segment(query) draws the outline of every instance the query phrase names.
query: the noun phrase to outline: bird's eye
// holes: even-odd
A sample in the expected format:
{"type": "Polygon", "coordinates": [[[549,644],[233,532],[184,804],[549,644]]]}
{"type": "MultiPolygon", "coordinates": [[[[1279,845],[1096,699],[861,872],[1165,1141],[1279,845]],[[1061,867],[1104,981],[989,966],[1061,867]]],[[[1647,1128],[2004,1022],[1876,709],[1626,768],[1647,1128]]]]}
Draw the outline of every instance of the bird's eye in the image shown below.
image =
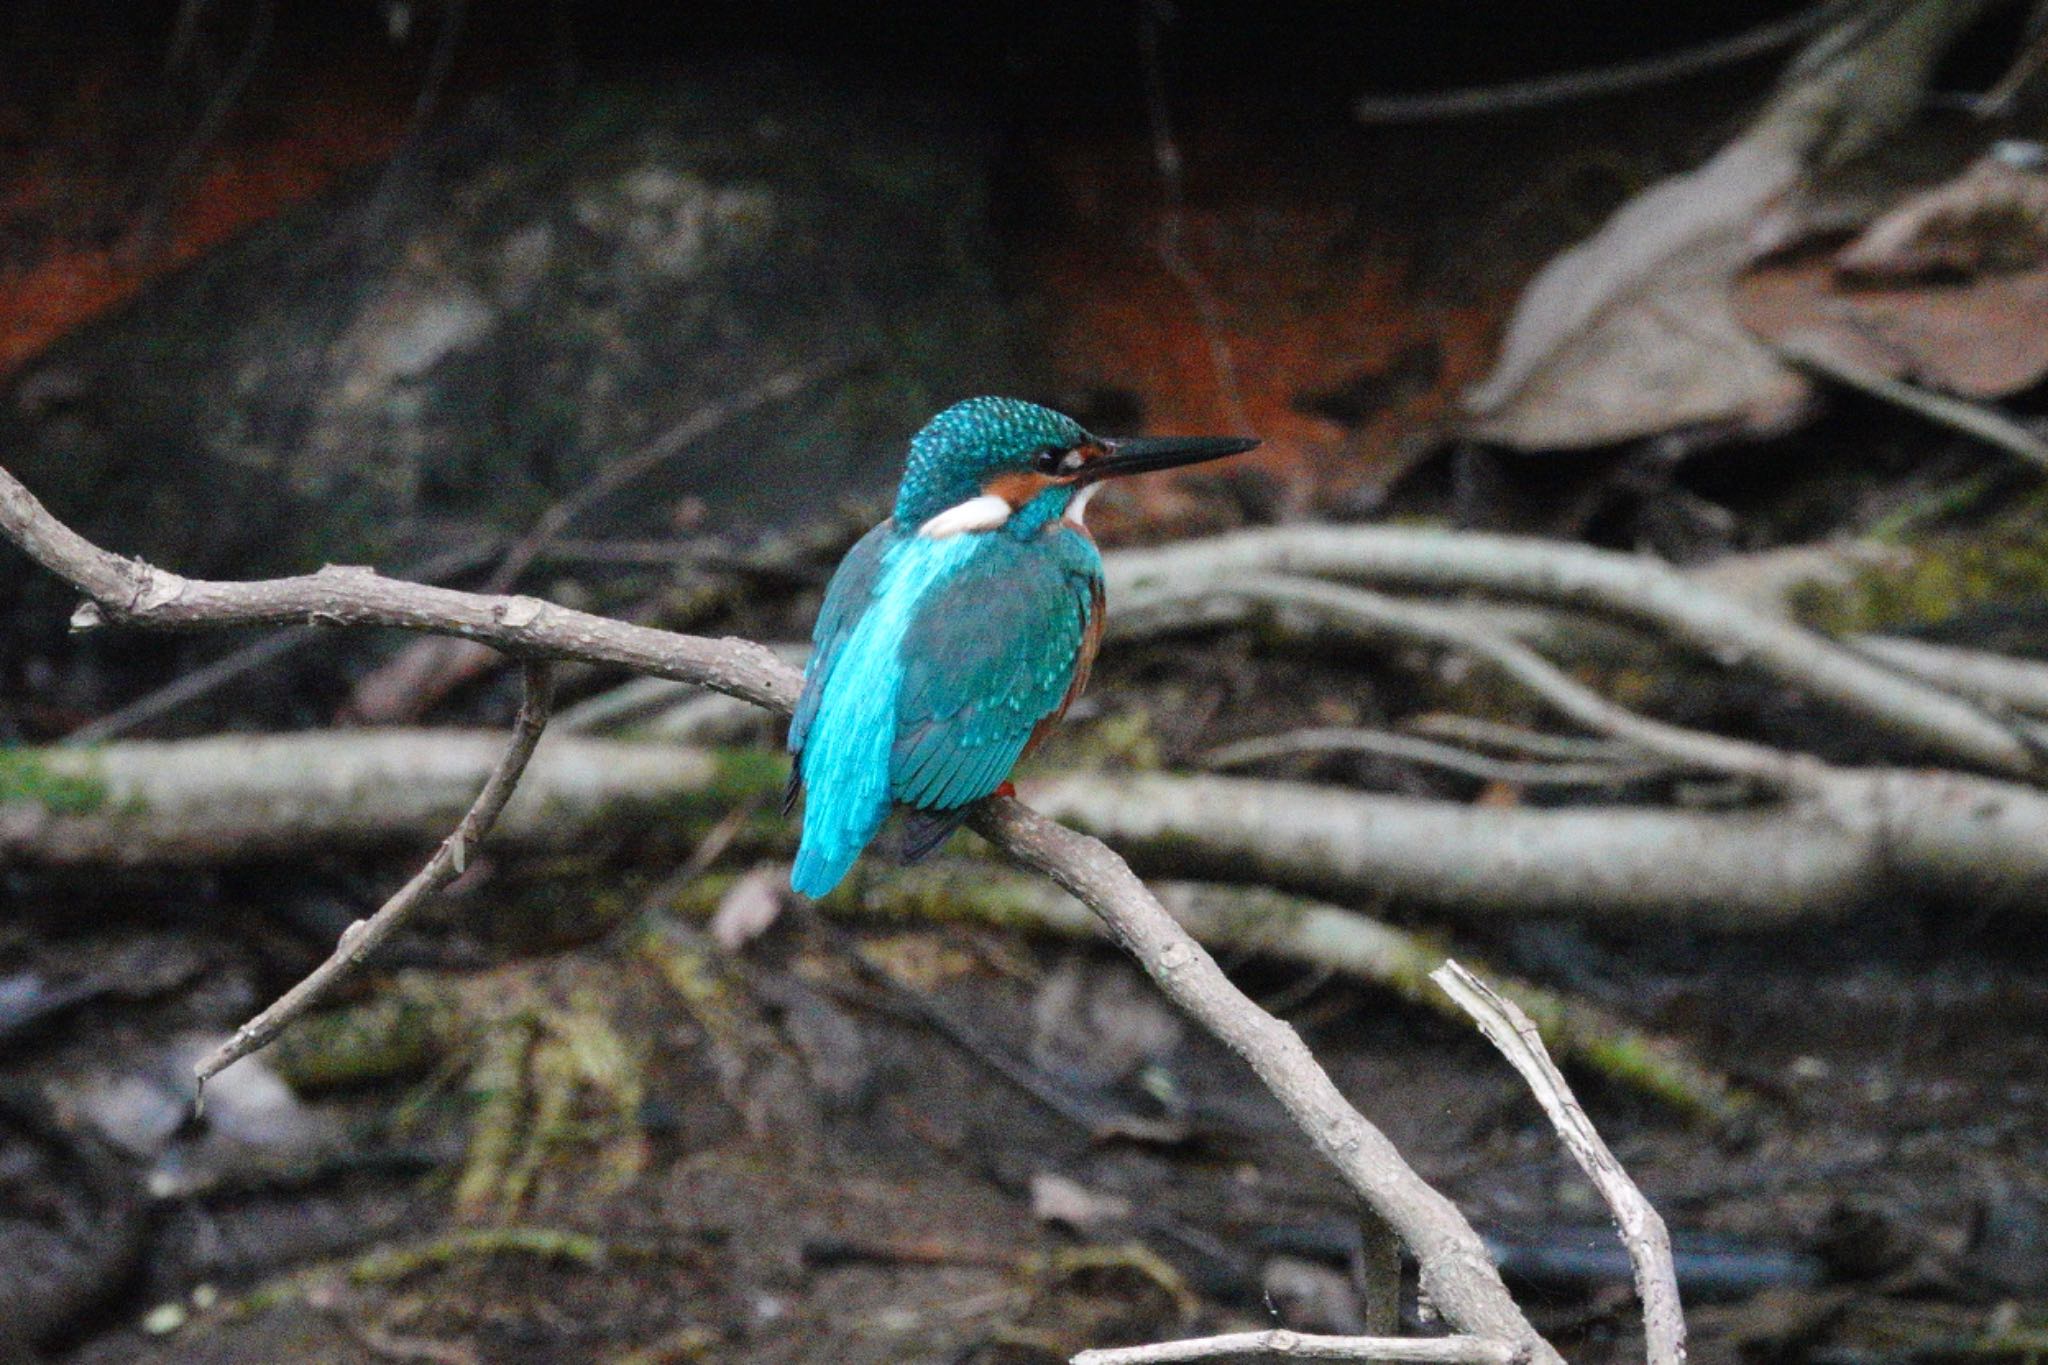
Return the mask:
{"type": "Polygon", "coordinates": [[[1033,470],[1041,474],[1052,475],[1061,472],[1062,464],[1067,452],[1059,447],[1047,447],[1032,453],[1031,462],[1033,470]]]}

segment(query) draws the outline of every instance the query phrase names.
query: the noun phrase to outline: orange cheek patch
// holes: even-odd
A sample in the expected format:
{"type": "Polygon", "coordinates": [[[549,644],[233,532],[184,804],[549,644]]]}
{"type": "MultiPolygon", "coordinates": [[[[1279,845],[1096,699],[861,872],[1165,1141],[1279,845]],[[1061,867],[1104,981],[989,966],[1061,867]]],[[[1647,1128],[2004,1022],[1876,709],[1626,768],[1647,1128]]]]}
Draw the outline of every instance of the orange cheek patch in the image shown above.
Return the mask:
{"type": "Polygon", "coordinates": [[[1034,473],[1003,473],[988,481],[983,491],[1001,497],[1014,509],[1021,508],[1039,493],[1062,481],[1034,473]]]}

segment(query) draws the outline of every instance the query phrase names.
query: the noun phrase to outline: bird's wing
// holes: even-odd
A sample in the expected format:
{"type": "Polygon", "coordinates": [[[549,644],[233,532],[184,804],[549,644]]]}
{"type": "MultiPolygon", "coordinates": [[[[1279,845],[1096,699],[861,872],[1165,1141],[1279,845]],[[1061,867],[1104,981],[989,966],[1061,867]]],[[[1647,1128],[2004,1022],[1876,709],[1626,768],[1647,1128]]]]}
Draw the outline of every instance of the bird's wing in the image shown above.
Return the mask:
{"type": "Polygon", "coordinates": [[[971,569],[932,593],[920,607],[906,634],[891,771],[893,799],[921,810],[950,811],[990,795],[1008,776],[1040,722],[1063,707],[1080,664],[1099,589],[1100,560],[1087,538],[1062,529],[1025,543],[994,535],[971,569]]]}
{"type": "Polygon", "coordinates": [[[870,604],[884,553],[893,533],[893,521],[884,521],[864,536],[845,556],[829,583],[812,635],[813,649],[805,671],[805,683],[790,723],[787,746],[792,755],[801,752],[820,703],[826,684],[840,650],[870,604]]]}

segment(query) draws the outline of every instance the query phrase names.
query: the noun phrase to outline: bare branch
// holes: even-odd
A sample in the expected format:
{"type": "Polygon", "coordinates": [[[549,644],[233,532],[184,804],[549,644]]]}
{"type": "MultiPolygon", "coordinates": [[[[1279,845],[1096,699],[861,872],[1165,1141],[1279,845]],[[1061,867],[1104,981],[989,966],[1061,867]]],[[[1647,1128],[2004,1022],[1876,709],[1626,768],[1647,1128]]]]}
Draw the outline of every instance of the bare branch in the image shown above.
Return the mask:
{"type": "Polygon", "coordinates": [[[1502,809],[1282,782],[1144,774],[1113,779],[1070,773],[1023,784],[1024,795],[1049,815],[1111,841],[1147,874],[1259,883],[1340,899],[1382,895],[1431,903],[1468,920],[1504,914],[1559,914],[1619,920],[1677,920],[1691,925],[1749,931],[1802,920],[1841,918],[1883,895],[1933,895],[2036,915],[2048,902],[2048,797],[2029,788],[1941,772],[1833,770],[1810,798],[1731,810],[1611,808],[1502,809]]]}
{"type": "Polygon", "coordinates": [[[1527,538],[1382,526],[1326,526],[1251,531],[1110,557],[1110,590],[1120,607],[1116,635],[1149,627],[1130,610],[1134,603],[1173,617],[1178,625],[1202,623],[1200,599],[1238,584],[1250,573],[1272,573],[1365,581],[1443,593],[1479,592],[1585,610],[1639,624],[1726,666],[1749,666],[1877,726],[1973,767],[2037,781],[2048,768],[2037,741],[2001,717],[1934,684],[1898,672],[1777,616],[1715,591],[1669,565],[1649,558],[1527,538]]]}
{"type": "Polygon", "coordinates": [[[1548,1055],[1535,1025],[1517,1006],[1496,993],[1456,962],[1447,962],[1431,975],[1463,1007],[1524,1079],[1572,1156],[1597,1188],[1614,1216],[1632,1263],[1644,1314],[1648,1365],[1685,1365],[1686,1331],[1668,1233],[1659,1213],[1647,1201],[1602,1139],[1548,1055]]]}
{"type": "MultiPolygon", "coordinates": [[[[259,668],[265,667],[321,637],[320,633],[295,627],[270,633],[210,663],[183,674],[119,708],[67,733],[62,741],[69,745],[93,744],[116,738],[205,696],[259,668]]],[[[471,546],[442,553],[400,571],[401,578],[431,583],[487,560],[493,552],[489,546],[471,546]]]]}
{"type": "Polygon", "coordinates": [[[1508,1295],[1477,1234],[1452,1203],[1421,1179],[1381,1132],[1350,1106],[1291,1027],[1262,1010],[1227,978],[1210,954],[1174,919],[1120,858],[1105,845],[1050,821],[1013,799],[985,801],[969,824],[1018,862],[1044,874],[1089,905],[1171,1000],[1247,1061],[1297,1125],[1361,1198],[1396,1230],[1417,1260],[1421,1286],[1450,1321],[1468,1333],[1510,1342],[1547,1365],[1560,1358],[1529,1326],[1508,1295]]]}
{"type": "Polygon", "coordinates": [[[1373,1361],[1413,1363],[1417,1365],[1513,1365],[1525,1357],[1510,1343],[1472,1336],[1428,1337],[1355,1337],[1302,1334],[1284,1328],[1129,1347],[1086,1350],[1071,1357],[1071,1365],[1165,1365],[1251,1356],[1278,1359],[1364,1362],[1373,1361]]]}
{"type": "Polygon", "coordinates": [[[1215,768],[1242,767],[1274,759],[1311,754],[1349,753],[1386,757],[1447,771],[1478,780],[1534,786],[1610,786],[1672,771],[1668,766],[1601,759],[1576,762],[1512,760],[1496,758],[1420,737],[1362,728],[1306,728],[1221,746],[1204,757],[1204,766],[1215,768]]]}
{"type": "MultiPolygon", "coordinates": [[[[1467,1332],[1513,1343],[1537,1365],[1561,1365],[1561,1358],[1537,1332],[1509,1295],[1481,1240],[1458,1210],[1411,1169],[1382,1133],[1349,1104],[1290,1027],[1264,1012],[1228,982],[1213,960],[1162,908],[1120,858],[1102,843],[1051,823],[1011,799],[985,802],[972,824],[1012,857],[1047,874],[1088,903],[1170,996],[1243,1056],[1353,1189],[1389,1223],[1417,1256],[1423,1284],[1448,1321],[1467,1332]]],[[[738,640],[716,641],[630,626],[523,597],[492,598],[395,582],[359,568],[243,585],[190,580],[108,554],[57,521],[16,479],[0,470],[0,529],[43,565],[94,599],[82,625],[104,619],[153,627],[294,622],[385,625],[481,640],[528,658],[554,657],[613,663],[710,687],[787,713],[799,691],[801,676],[761,646],[738,640]]]]}
{"type": "Polygon", "coordinates": [[[544,731],[552,700],[552,665],[538,660],[525,665],[523,699],[509,744],[467,813],[419,871],[368,919],[357,921],[344,930],[331,956],[198,1064],[195,1076],[200,1087],[230,1064],[268,1044],[381,946],[424,902],[463,872],[470,852],[488,833],[517,785],[544,731]]]}
{"type": "Polygon", "coordinates": [[[642,673],[692,682],[787,714],[801,686],[801,677],[763,646],[737,639],[713,640],[627,624],[523,596],[490,596],[393,580],[362,567],[329,567],[312,574],[242,583],[190,579],[103,551],[59,522],[8,472],[0,468],[0,530],[52,573],[69,582],[92,600],[73,620],[80,629],[110,622],[153,629],[288,624],[381,626],[474,639],[519,657],[543,657],[620,665],[642,673]]]}
{"type": "MultiPolygon", "coordinates": [[[[1223,584],[1207,584],[1210,602],[1251,601],[1268,607],[1305,609],[1326,623],[1365,633],[1370,638],[1420,642],[1477,656],[1575,722],[1680,766],[1751,778],[1779,790],[1811,784],[1820,765],[1768,747],[1691,730],[1642,717],[1579,684],[1535,652],[1476,623],[1425,604],[1403,601],[1355,587],[1252,573],[1223,584]]],[[[1157,600],[1156,595],[1130,608],[1141,614],[1157,600]]]]}

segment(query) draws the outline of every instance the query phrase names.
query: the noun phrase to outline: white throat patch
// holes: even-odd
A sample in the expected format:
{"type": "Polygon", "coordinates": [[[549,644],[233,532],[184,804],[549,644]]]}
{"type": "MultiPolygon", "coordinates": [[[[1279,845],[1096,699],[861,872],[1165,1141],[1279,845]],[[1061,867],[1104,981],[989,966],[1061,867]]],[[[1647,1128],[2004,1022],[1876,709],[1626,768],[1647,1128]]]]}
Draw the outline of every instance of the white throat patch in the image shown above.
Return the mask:
{"type": "Polygon", "coordinates": [[[925,522],[917,532],[921,538],[942,539],[966,532],[978,532],[996,529],[1005,524],[1013,511],[1007,499],[995,494],[981,494],[937,514],[925,522]]]}
{"type": "Polygon", "coordinates": [[[1064,520],[1077,527],[1084,527],[1084,518],[1087,504],[1102,485],[1098,483],[1090,483],[1079,489],[1072,497],[1064,513],[1064,520]]]}

